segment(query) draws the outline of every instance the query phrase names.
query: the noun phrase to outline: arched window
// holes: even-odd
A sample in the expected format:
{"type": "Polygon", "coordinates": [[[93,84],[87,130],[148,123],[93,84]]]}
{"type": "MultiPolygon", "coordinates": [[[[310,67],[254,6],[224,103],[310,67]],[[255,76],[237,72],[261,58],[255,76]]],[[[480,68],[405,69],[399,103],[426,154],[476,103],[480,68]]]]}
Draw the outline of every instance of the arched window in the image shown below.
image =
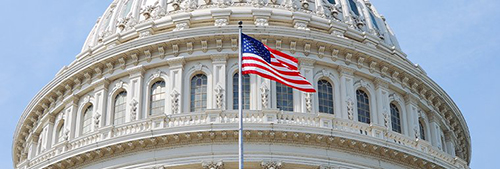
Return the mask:
{"type": "Polygon", "coordinates": [[[401,125],[400,112],[396,105],[392,103],[390,105],[391,117],[392,131],[396,132],[401,133],[401,125]]]}
{"type": "Polygon", "coordinates": [[[150,115],[156,115],[160,114],[164,112],[165,104],[165,93],[166,89],[165,85],[165,81],[157,81],[151,86],[150,101],[150,115]]]}
{"type": "Polygon", "coordinates": [[[335,0],[328,0],[329,3],[335,5],[336,4],[335,0]]]}
{"type": "Polygon", "coordinates": [[[191,80],[191,100],[190,107],[192,112],[197,111],[202,111],[206,109],[207,103],[207,76],[203,74],[199,74],[194,76],[191,80]]]}
{"type": "Polygon", "coordinates": [[[85,134],[90,132],[91,131],[91,127],[93,112],[93,106],[91,105],[87,107],[84,112],[82,124],[82,134],[85,134]]]}
{"type": "Polygon", "coordinates": [[[351,10],[355,15],[359,16],[360,14],[357,7],[356,2],[353,1],[355,0],[349,0],[349,5],[351,9],[351,10]]]}
{"type": "Polygon", "coordinates": [[[369,98],[365,91],[359,90],[356,91],[357,97],[357,103],[358,117],[358,121],[361,122],[366,123],[370,123],[370,109],[369,98]]]}
{"type": "Polygon", "coordinates": [[[126,103],[126,100],[127,92],[125,91],[123,91],[116,95],[114,105],[114,123],[112,124],[116,125],[123,124],[125,121],[126,103]]]}
{"type": "Polygon", "coordinates": [[[277,106],[277,108],[282,110],[285,111],[293,111],[293,90],[292,88],[277,82],[276,85],[277,106]]]}
{"type": "Polygon", "coordinates": [[[319,112],[325,113],[332,114],[334,113],[333,104],[333,88],[330,82],[329,82],[325,80],[322,80],[318,81],[318,92],[317,90],[319,105],[319,112]]]}
{"type": "Polygon", "coordinates": [[[61,123],[57,129],[56,135],[57,137],[56,141],[58,141],[55,143],[59,143],[65,141],[64,134],[64,123],[61,123]]]}
{"type": "MultiPolygon", "coordinates": [[[[248,74],[244,74],[243,76],[242,74],[242,96],[243,94],[242,101],[243,105],[242,108],[245,109],[250,109],[250,77],[248,74]]],[[[239,75],[237,72],[233,77],[233,109],[238,109],[238,101],[239,95],[238,90],[238,86],[239,78],[238,80],[239,75]]]]}
{"type": "Polygon", "coordinates": [[[422,140],[426,140],[425,130],[422,120],[419,120],[419,127],[420,133],[420,137],[422,140]]]}

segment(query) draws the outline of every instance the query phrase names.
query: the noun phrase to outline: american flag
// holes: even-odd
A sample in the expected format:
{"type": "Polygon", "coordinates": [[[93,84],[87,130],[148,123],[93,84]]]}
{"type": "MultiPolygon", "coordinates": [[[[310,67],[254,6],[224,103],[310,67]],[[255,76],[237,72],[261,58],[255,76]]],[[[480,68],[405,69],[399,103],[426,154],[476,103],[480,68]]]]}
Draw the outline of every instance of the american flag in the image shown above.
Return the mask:
{"type": "Polygon", "coordinates": [[[298,90],[306,92],[316,92],[312,85],[301,75],[298,69],[298,60],[295,58],[286,54],[268,47],[261,42],[247,35],[242,34],[242,74],[255,74],[275,81],[298,90]]]}

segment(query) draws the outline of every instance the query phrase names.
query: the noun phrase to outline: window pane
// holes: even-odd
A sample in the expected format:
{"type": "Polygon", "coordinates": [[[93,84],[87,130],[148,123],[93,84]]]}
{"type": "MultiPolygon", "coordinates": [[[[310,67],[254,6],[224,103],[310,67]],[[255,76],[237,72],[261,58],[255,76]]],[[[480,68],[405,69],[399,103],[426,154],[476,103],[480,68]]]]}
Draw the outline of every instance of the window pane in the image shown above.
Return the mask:
{"type": "Polygon", "coordinates": [[[82,135],[83,134],[85,134],[90,132],[91,131],[91,127],[93,112],[93,106],[91,105],[87,107],[83,116],[82,135]]]}
{"type": "Polygon", "coordinates": [[[289,87],[278,82],[276,84],[277,106],[277,108],[282,110],[285,111],[293,111],[293,89],[289,87]]]}
{"type": "Polygon", "coordinates": [[[361,90],[357,90],[356,92],[357,96],[358,117],[358,121],[365,123],[370,123],[370,113],[368,96],[365,92],[361,90]]]}
{"type": "Polygon", "coordinates": [[[118,125],[124,123],[125,121],[125,117],[126,99],[127,93],[126,91],[122,91],[115,97],[114,116],[114,125],[118,125]]]}
{"type": "Polygon", "coordinates": [[[320,80],[319,82],[318,80],[318,88],[319,108],[319,112],[331,114],[333,114],[333,90],[332,86],[328,81],[324,80],[320,80]]]}
{"type": "Polygon", "coordinates": [[[157,115],[163,113],[164,113],[165,95],[165,81],[157,81],[151,86],[150,101],[150,115],[157,115]]]}
{"type": "Polygon", "coordinates": [[[192,112],[195,111],[201,111],[206,109],[207,91],[207,79],[206,75],[200,74],[194,76],[191,80],[191,100],[190,107],[192,112]]]}
{"type": "Polygon", "coordinates": [[[391,118],[392,130],[395,132],[401,133],[401,129],[400,114],[399,110],[394,104],[390,104],[391,118]]]}

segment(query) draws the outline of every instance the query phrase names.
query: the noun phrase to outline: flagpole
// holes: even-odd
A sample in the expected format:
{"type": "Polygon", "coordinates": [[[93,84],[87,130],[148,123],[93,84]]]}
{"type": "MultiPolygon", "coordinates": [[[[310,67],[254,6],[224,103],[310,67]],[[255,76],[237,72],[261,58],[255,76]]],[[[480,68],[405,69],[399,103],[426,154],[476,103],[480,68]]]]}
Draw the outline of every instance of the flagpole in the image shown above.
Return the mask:
{"type": "Polygon", "coordinates": [[[243,156],[244,156],[243,149],[243,119],[242,102],[242,98],[243,94],[242,93],[242,25],[243,21],[238,21],[239,27],[239,52],[238,63],[239,67],[238,80],[238,101],[239,121],[239,142],[238,140],[239,148],[239,169],[243,169],[244,168],[243,161],[244,163],[243,156]]]}

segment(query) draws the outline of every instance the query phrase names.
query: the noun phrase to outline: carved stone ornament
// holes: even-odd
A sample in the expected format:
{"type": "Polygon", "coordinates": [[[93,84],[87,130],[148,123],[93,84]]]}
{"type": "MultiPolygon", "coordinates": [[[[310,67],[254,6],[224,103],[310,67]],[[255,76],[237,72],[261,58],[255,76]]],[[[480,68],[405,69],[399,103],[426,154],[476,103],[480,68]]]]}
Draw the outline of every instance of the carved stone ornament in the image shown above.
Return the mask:
{"type": "Polygon", "coordinates": [[[157,6],[158,2],[158,0],[153,7],[153,5],[149,5],[143,8],[141,8],[140,12],[142,16],[143,14],[144,20],[148,20],[148,19],[152,18],[153,12],[157,6]]]}
{"type": "Polygon", "coordinates": [[[184,22],[180,23],[177,23],[176,25],[176,29],[175,27],[174,31],[178,31],[183,30],[189,28],[189,27],[188,23],[184,22]]]}
{"type": "Polygon", "coordinates": [[[312,110],[312,99],[311,95],[313,94],[309,93],[305,93],[305,98],[306,108],[307,112],[311,112],[312,110]]]}
{"type": "Polygon", "coordinates": [[[136,119],[137,117],[137,111],[138,107],[137,109],[138,102],[134,99],[133,98],[130,104],[131,108],[130,107],[131,119],[132,121],[136,119]]]}
{"type": "Polygon", "coordinates": [[[223,109],[224,107],[224,90],[220,84],[215,88],[216,104],[218,109],[223,109]]]}
{"type": "Polygon", "coordinates": [[[218,161],[220,162],[202,162],[202,165],[203,169],[224,169],[224,165],[223,161],[218,161]]]}
{"type": "Polygon", "coordinates": [[[261,95],[262,107],[264,108],[268,108],[268,104],[269,100],[268,102],[269,94],[269,89],[267,85],[268,84],[264,82],[264,84],[263,82],[260,89],[261,91],[261,95]]]}
{"type": "Polygon", "coordinates": [[[97,129],[99,128],[100,121],[100,117],[101,117],[100,113],[96,112],[94,116],[94,128],[97,129]]]}
{"type": "Polygon", "coordinates": [[[384,121],[385,128],[386,126],[388,128],[389,127],[389,123],[390,121],[388,113],[383,113],[384,121]]]}
{"type": "Polygon", "coordinates": [[[64,141],[68,141],[69,139],[70,130],[69,130],[66,128],[64,128],[64,133],[63,137],[64,141]]]}
{"type": "Polygon", "coordinates": [[[311,30],[307,27],[307,23],[301,22],[296,22],[294,28],[301,30],[311,30]]]}
{"type": "Polygon", "coordinates": [[[282,162],[270,161],[265,161],[261,163],[261,165],[262,169],[281,169],[283,168],[283,164],[282,162]]]}
{"type": "Polygon", "coordinates": [[[415,134],[414,137],[415,135],[415,139],[416,139],[420,138],[421,132],[420,134],[419,127],[418,126],[414,126],[413,130],[415,134]]]}
{"type": "Polygon", "coordinates": [[[220,19],[215,19],[214,27],[215,26],[224,26],[228,25],[228,19],[224,18],[218,18],[220,19]]]}
{"type": "Polygon", "coordinates": [[[347,103],[347,108],[348,116],[349,120],[353,120],[353,102],[350,98],[346,101],[347,103]]]}
{"type": "Polygon", "coordinates": [[[264,18],[259,18],[255,20],[254,23],[256,26],[266,26],[270,25],[268,23],[268,19],[264,18]]]}
{"type": "Polygon", "coordinates": [[[176,90],[174,89],[171,94],[172,111],[172,114],[174,114],[178,113],[179,109],[179,102],[180,98],[179,100],[180,93],[176,90]]]}

